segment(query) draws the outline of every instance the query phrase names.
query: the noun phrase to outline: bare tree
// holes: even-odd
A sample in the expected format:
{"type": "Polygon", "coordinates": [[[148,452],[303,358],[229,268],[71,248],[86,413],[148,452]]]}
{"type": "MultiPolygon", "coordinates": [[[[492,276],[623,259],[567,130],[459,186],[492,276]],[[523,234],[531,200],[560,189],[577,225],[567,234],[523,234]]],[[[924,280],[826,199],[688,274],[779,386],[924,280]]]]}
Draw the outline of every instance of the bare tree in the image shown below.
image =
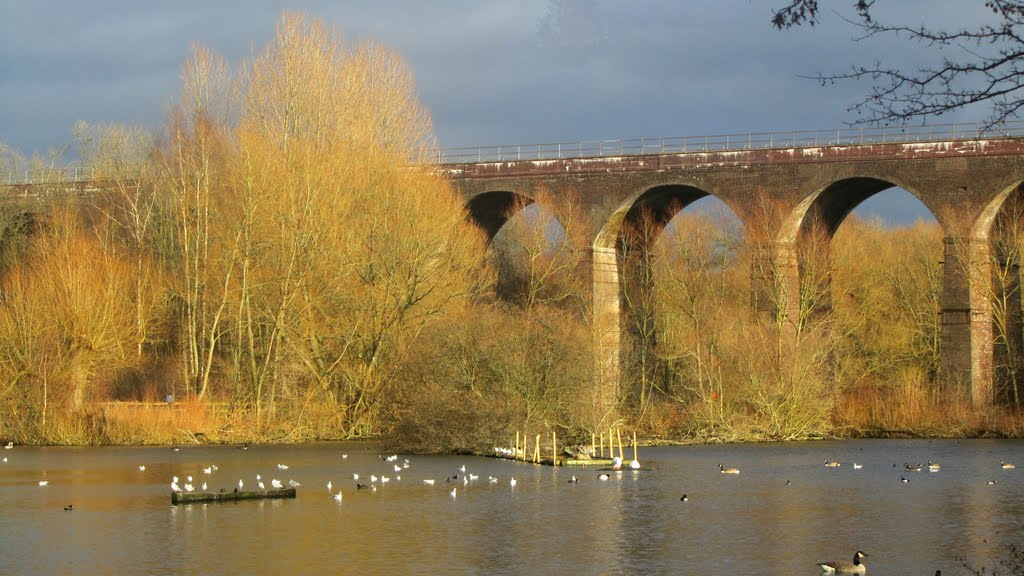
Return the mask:
{"type": "MultiPolygon", "coordinates": [[[[843,81],[870,80],[873,84],[868,94],[855,102],[849,109],[859,114],[858,123],[901,123],[935,117],[978,104],[990,107],[987,123],[989,128],[1017,117],[1024,103],[1024,2],[1017,0],[985,0],[983,8],[993,14],[992,22],[947,31],[928,27],[924,24],[910,25],[879,21],[874,16],[875,0],[853,0],[855,16],[843,18],[859,29],[858,41],[881,36],[898,37],[908,43],[927,46],[943,55],[937,63],[910,70],[878,63],[853,65],[848,72],[810,76],[825,85],[843,81]]],[[[787,5],[773,12],[772,25],[778,29],[817,24],[820,17],[818,0],[791,0],[787,5]]]]}

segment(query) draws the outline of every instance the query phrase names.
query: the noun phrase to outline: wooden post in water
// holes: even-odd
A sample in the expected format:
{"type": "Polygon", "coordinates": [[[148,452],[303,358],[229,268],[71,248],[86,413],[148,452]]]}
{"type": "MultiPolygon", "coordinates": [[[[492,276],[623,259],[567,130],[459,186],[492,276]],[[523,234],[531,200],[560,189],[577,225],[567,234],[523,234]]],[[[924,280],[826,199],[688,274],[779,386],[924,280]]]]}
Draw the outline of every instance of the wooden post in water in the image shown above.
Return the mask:
{"type": "Polygon", "coordinates": [[[600,439],[599,450],[597,454],[598,459],[599,458],[603,458],[604,454],[604,435],[603,430],[600,434],[600,439]]]}
{"type": "Polygon", "coordinates": [[[633,434],[633,459],[634,461],[638,461],[637,454],[637,439],[636,432],[634,429],[633,434]]]}
{"type": "Polygon", "coordinates": [[[621,437],[621,429],[618,429],[617,432],[618,441],[619,449],[619,455],[620,459],[624,460],[624,454],[622,442],[621,437]]]}
{"type": "Polygon", "coordinates": [[[552,431],[552,465],[553,467],[558,465],[557,454],[557,438],[556,431],[552,431]]]}
{"type": "Polygon", "coordinates": [[[609,428],[609,458],[614,458],[615,448],[615,438],[613,428],[609,428]]]}
{"type": "Polygon", "coordinates": [[[516,434],[515,446],[513,454],[513,460],[518,460],[519,451],[520,437],[520,433],[517,429],[516,434]]]}
{"type": "Polygon", "coordinates": [[[596,447],[596,441],[595,443],[596,438],[594,433],[592,431],[592,439],[590,453],[593,454],[596,447]]]}
{"type": "Polygon", "coordinates": [[[540,442],[541,434],[537,434],[536,439],[534,457],[534,462],[539,464],[540,460],[540,442]]]}

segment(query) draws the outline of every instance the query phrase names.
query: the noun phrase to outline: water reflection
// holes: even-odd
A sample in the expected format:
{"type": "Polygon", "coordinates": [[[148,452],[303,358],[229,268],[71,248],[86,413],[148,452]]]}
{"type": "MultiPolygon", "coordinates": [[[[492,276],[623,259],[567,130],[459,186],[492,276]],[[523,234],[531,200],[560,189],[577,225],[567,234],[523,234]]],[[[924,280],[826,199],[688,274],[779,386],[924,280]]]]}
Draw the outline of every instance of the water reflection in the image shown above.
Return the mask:
{"type": "Polygon", "coordinates": [[[978,441],[856,441],[758,445],[657,448],[644,451],[645,470],[614,473],[603,482],[596,471],[550,468],[490,459],[462,457],[410,457],[410,467],[397,474],[372,445],[254,446],[245,451],[228,447],[136,448],[14,448],[0,469],[0,571],[18,574],[108,573],[238,573],[567,574],[721,574],[734,573],[817,574],[816,561],[851,556],[856,549],[866,550],[871,574],[955,573],[961,556],[974,566],[993,566],[1024,530],[1024,495],[1020,470],[999,470],[999,460],[1014,460],[1024,442],[978,441]],[[257,476],[301,482],[297,499],[170,506],[169,483],[173,475],[229,490],[242,478],[249,487],[257,476]],[[371,474],[392,476],[374,492],[355,489],[354,472],[366,483],[371,474]],[[903,462],[942,462],[941,472],[904,473],[903,462]],[[740,475],[719,474],[720,461],[741,468],[740,475]],[[339,504],[326,489],[328,479],[345,496],[339,504]],[[463,465],[480,479],[466,484],[459,469],[463,465]],[[825,468],[825,458],[843,462],[839,468],[825,468]],[[201,474],[214,463],[219,467],[212,475],[201,474]],[[447,493],[458,485],[456,499],[447,493]]]}

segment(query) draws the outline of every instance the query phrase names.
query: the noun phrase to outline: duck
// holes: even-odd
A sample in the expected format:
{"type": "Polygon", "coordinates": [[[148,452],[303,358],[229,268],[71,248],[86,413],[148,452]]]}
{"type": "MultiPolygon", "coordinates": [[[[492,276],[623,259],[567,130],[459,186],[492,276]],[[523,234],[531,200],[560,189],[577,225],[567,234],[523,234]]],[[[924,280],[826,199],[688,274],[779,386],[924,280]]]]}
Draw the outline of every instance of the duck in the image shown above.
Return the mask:
{"type": "Polygon", "coordinates": [[[433,479],[424,479],[421,481],[425,484],[429,485],[433,485],[435,484],[435,480],[433,479]]]}
{"type": "Polygon", "coordinates": [[[910,472],[919,472],[922,470],[922,466],[919,464],[912,466],[907,463],[905,463],[904,468],[905,471],[910,472]]]}
{"type": "Polygon", "coordinates": [[[864,467],[863,466],[863,465],[855,462],[853,464],[853,469],[858,470],[864,467]]]}
{"type": "Polygon", "coordinates": [[[903,483],[909,483],[909,479],[908,479],[905,477],[901,476],[900,481],[903,483]]]}
{"type": "Polygon", "coordinates": [[[576,484],[578,483],[578,479],[577,477],[573,475],[569,480],[568,483],[572,484],[576,484]]]}
{"type": "Polygon", "coordinates": [[[860,560],[868,555],[859,550],[854,554],[852,562],[840,561],[822,562],[817,564],[824,573],[853,574],[862,574],[866,572],[866,566],[860,560]]]}
{"type": "Polygon", "coordinates": [[[998,481],[996,480],[990,480],[986,483],[989,485],[994,485],[998,483],[998,481]]]}
{"type": "Polygon", "coordinates": [[[1005,461],[1000,461],[1000,465],[1001,469],[1015,469],[1015,465],[1011,463],[1003,462],[1005,461]]]}
{"type": "Polygon", "coordinates": [[[824,463],[825,467],[829,467],[831,468],[836,467],[840,467],[841,463],[837,461],[833,461],[826,459],[825,458],[824,463]]]}
{"type": "Polygon", "coordinates": [[[739,468],[732,467],[726,468],[723,464],[719,463],[720,473],[727,474],[739,474],[740,472],[739,468]]]}
{"type": "Polygon", "coordinates": [[[358,490],[362,490],[367,489],[370,487],[368,485],[357,483],[356,487],[357,489],[358,490]]]}
{"type": "Polygon", "coordinates": [[[291,478],[288,482],[289,486],[294,487],[298,487],[302,485],[299,482],[295,481],[292,479],[291,478]]]}
{"type": "Polygon", "coordinates": [[[605,473],[603,473],[598,476],[598,478],[599,480],[606,481],[610,479],[610,478],[609,474],[605,473]]]}
{"type": "Polygon", "coordinates": [[[72,511],[73,509],[73,505],[71,504],[69,504],[64,507],[65,512],[66,511],[72,511]]]}
{"type": "Polygon", "coordinates": [[[40,480],[38,483],[39,486],[44,487],[48,485],[48,480],[40,480]]]}
{"type": "Polygon", "coordinates": [[[173,492],[181,492],[181,489],[177,483],[177,478],[174,478],[176,479],[172,481],[170,485],[173,492]]]}
{"type": "Polygon", "coordinates": [[[680,501],[684,502],[688,501],[688,497],[687,494],[683,494],[680,499],[680,501]]]}
{"type": "Polygon", "coordinates": [[[927,465],[929,472],[937,472],[941,469],[941,465],[937,463],[934,463],[929,460],[927,464],[927,465]]]}

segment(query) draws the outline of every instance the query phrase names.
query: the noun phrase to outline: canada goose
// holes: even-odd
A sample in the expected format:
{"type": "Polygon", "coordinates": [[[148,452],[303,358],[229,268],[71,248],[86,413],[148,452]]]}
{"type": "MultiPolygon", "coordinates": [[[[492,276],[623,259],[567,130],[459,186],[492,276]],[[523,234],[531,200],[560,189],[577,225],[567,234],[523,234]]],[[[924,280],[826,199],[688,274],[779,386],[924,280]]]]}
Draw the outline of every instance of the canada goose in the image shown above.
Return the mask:
{"type": "Polygon", "coordinates": [[[69,504],[64,507],[65,512],[66,511],[72,511],[73,509],[73,505],[71,504],[69,504]]]}
{"type": "Polygon", "coordinates": [[[866,566],[859,561],[867,555],[860,551],[858,551],[854,554],[852,563],[844,561],[823,562],[818,564],[822,571],[828,573],[851,574],[862,574],[866,572],[866,566]]]}
{"type": "Polygon", "coordinates": [[[922,466],[919,464],[912,466],[907,463],[905,463],[904,468],[905,471],[910,472],[919,472],[922,470],[922,466]]]}
{"type": "Polygon", "coordinates": [[[824,460],[824,466],[832,468],[841,466],[841,463],[837,461],[831,461],[827,459],[824,460]]]}
{"type": "Polygon", "coordinates": [[[727,474],[740,474],[740,469],[733,467],[725,468],[723,464],[720,463],[719,467],[720,469],[720,473],[727,474]]]}
{"type": "Polygon", "coordinates": [[[1015,469],[1015,465],[1011,463],[1007,463],[1003,461],[1000,461],[1000,467],[1003,469],[1015,469]]]}
{"type": "Polygon", "coordinates": [[[941,469],[941,465],[937,463],[934,463],[929,460],[927,464],[929,472],[937,472],[941,469]]]}

